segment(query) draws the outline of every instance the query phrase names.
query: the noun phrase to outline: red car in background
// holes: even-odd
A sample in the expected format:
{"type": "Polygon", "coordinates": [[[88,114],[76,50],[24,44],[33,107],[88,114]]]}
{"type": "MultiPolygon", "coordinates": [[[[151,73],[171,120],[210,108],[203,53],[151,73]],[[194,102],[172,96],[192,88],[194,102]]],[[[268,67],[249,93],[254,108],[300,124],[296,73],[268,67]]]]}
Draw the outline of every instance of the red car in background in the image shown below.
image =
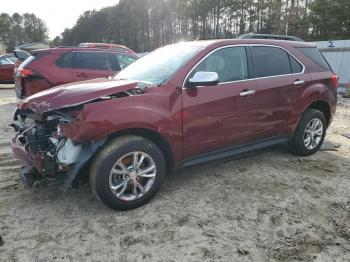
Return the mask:
{"type": "Polygon", "coordinates": [[[15,84],[16,96],[20,99],[24,98],[39,92],[59,85],[85,80],[104,77],[106,78],[112,76],[132,63],[139,58],[134,54],[121,50],[94,48],[70,47],[58,48],[45,49],[33,51],[29,57],[17,68],[15,68],[15,84]]]}
{"type": "Polygon", "coordinates": [[[0,56],[0,84],[13,83],[14,81],[14,71],[16,58],[11,54],[8,54],[0,56]]]}

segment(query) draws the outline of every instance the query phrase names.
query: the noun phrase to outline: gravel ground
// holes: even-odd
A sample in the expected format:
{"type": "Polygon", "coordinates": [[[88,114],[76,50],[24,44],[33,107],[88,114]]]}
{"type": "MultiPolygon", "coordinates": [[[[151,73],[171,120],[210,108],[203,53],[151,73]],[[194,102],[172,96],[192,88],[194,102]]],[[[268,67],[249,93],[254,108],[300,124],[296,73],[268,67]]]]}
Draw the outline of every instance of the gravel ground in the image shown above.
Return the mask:
{"type": "Polygon", "coordinates": [[[323,150],[313,156],[302,158],[291,155],[282,147],[269,149],[241,159],[226,159],[184,169],[169,177],[156,197],[148,204],[138,209],[126,212],[118,212],[107,209],[95,199],[87,184],[63,194],[59,191],[60,181],[52,181],[31,190],[26,190],[18,179],[19,163],[12,158],[8,141],[14,132],[8,127],[14,105],[13,90],[0,90],[0,260],[7,261],[193,261],[350,261],[350,140],[341,134],[350,132],[350,100],[340,99],[334,122],[329,130],[323,150]]]}

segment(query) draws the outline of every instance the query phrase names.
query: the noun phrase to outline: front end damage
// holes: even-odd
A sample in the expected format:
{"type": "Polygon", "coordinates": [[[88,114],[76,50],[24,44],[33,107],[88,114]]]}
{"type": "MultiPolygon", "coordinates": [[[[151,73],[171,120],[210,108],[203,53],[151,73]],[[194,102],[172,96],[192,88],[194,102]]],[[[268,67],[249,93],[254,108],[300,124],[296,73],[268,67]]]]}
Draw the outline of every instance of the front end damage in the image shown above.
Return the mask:
{"type": "Polygon", "coordinates": [[[66,191],[76,178],[79,173],[88,162],[97,150],[105,141],[90,142],[84,143],[72,140],[60,132],[60,126],[67,124],[74,120],[74,115],[79,110],[76,108],[71,108],[59,111],[54,111],[41,115],[30,110],[22,110],[17,108],[14,114],[14,123],[10,124],[15,129],[16,133],[11,142],[12,150],[15,158],[19,159],[23,165],[20,172],[20,176],[22,180],[28,187],[32,187],[35,182],[40,180],[45,177],[56,178],[65,178],[63,190],[66,191]]]}
{"type": "Polygon", "coordinates": [[[14,122],[10,125],[15,129],[16,133],[11,142],[14,156],[22,162],[23,166],[20,171],[20,175],[23,181],[28,187],[32,187],[35,182],[45,177],[58,178],[64,178],[65,180],[63,187],[64,191],[68,189],[72,183],[78,181],[79,174],[86,173],[84,167],[88,167],[89,162],[99,148],[105,143],[106,139],[96,138],[95,140],[93,135],[88,139],[80,138],[78,133],[82,131],[89,133],[88,127],[80,124],[78,120],[83,113],[86,105],[133,96],[141,95],[145,90],[143,85],[140,89],[140,84],[130,81],[120,81],[101,79],[96,79],[72,84],[59,87],[42,92],[28,98],[18,105],[13,117],[14,122]],[[72,125],[76,127],[76,132],[65,132],[66,127],[72,125]]]}

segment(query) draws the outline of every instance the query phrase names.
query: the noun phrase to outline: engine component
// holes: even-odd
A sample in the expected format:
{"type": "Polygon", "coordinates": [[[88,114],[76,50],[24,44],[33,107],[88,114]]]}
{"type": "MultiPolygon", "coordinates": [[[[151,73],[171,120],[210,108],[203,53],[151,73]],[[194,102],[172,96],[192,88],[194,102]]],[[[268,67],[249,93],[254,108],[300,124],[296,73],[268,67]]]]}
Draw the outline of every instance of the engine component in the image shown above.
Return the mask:
{"type": "Polygon", "coordinates": [[[71,139],[63,139],[65,140],[61,140],[57,147],[58,149],[57,156],[57,160],[59,164],[63,165],[67,165],[72,164],[76,162],[80,154],[82,148],[81,145],[74,145],[74,144],[71,139]]]}

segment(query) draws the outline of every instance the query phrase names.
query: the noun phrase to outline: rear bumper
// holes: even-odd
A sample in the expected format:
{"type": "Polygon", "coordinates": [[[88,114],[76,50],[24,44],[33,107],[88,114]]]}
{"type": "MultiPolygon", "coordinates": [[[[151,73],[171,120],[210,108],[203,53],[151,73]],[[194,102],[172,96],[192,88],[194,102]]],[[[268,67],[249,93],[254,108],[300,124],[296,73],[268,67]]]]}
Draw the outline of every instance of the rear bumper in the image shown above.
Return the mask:
{"type": "Polygon", "coordinates": [[[24,146],[18,139],[18,135],[16,135],[11,141],[11,145],[14,158],[19,159],[23,165],[29,168],[35,168],[37,172],[42,173],[41,157],[39,155],[35,155],[27,151],[24,146]]]}

